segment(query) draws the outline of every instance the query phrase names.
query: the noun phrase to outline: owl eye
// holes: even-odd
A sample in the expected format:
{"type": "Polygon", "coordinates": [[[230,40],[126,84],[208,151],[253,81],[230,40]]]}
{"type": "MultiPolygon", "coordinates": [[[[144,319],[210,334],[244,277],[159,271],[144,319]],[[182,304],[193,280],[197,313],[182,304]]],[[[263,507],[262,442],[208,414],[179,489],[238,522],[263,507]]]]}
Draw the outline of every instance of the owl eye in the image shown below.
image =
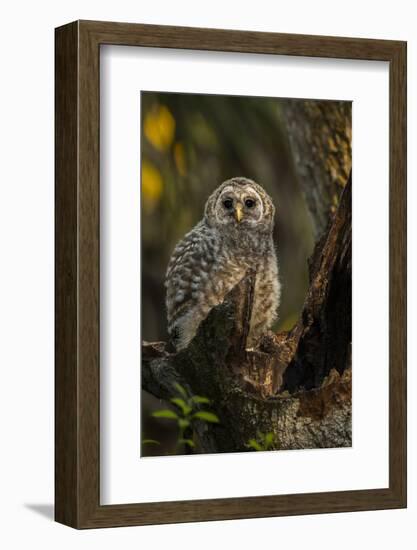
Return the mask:
{"type": "Polygon", "coordinates": [[[233,205],[233,200],[231,199],[228,199],[224,200],[223,204],[226,209],[231,209],[233,205]]]}
{"type": "Polygon", "coordinates": [[[246,199],[245,202],[246,207],[251,208],[255,205],[255,201],[252,199],[246,199]]]}

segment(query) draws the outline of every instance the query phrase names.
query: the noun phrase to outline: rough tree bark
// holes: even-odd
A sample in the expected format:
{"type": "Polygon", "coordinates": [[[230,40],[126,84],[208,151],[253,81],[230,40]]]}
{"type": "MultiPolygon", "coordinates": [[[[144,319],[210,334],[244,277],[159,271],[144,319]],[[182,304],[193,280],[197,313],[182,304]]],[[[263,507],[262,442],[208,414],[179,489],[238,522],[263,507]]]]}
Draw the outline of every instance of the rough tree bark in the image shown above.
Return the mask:
{"type": "Polygon", "coordinates": [[[351,102],[341,101],[327,101],[307,100],[303,101],[287,100],[283,105],[281,111],[287,126],[289,139],[298,179],[312,217],[317,238],[326,229],[329,219],[338,206],[341,192],[347,181],[351,170],[351,102]]]}
{"type": "MultiPolygon", "coordinates": [[[[326,123],[328,128],[336,127],[341,138],[313,136],[319,116],[307,100],[296,111],[290,101],[286,117],[291,127],[293,149],[303,155],[314,141],[316,150],[315,156],[309,153],[295,161],[317,232],[322,232],[309,263],[310,285],[299,321],[291,331],[278,334],[266,334],[256,350],[246,350],[246,340],[252,307],[252,300],[256,273],[251,272],[231,291],[222,304],[212,310],[188,348],[178,353],[172,353],[164,342],[142,343],[142,388],[162,399],[172,398],[174,382],[179,382],[192,393],[206,396],[211,399],[213,409],[222,421],[218,424],[197,423],[196,430],[202,452],[228,452],[248,450],[247,443],[259,433],[273,432],[279,449],[342,447],[351,446],[351,177],[343,178],[348,165],[345,152],[335,155],[330,164],[334,168],[326,168],[328,143],[330,139],[350,143],[350,126],[340,127],[328,119],[326,123]],[[338,187],[344,189],[337,201],[332,198],[338,187]],[[315,174],[308,187],[308,174],[315,174]]],[[[338,101],[335,109],[326,110],[326,116],[339,116],[337,105],[343,111],[343,104],[338,101]]]]}

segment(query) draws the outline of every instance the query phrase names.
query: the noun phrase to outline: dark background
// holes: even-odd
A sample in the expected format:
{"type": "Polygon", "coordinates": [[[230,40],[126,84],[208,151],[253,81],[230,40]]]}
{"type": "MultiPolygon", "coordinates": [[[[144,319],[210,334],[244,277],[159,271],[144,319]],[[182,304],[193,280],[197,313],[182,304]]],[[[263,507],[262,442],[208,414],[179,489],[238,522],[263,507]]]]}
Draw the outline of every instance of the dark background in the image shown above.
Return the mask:
{"type": "MultiPolygon", "coordinates": [[[[205,202],[212,191],[225,180],[235,176],[244,176],[259,182],[271,196],[276,207],[276,218],[274,234],[280,270],[282,294],[276,330],[288,330],[294,325],[300,313],[308,286],[307,259],[312,251],[314,240],[310,217],[296,178],[285,126],[280,113],[280,99],[274,98],[177,94],[153,92],[141,92],[141,138],[142,290],[142,340],[167,340],[164,277],[170,256],[177,242],[202,218],[205,202]]],[[[156,439],[162,443],[162,447],[143,446],[142,455],[167,453],[176,438],[176,426],[165,419],[159,420],[150,417],[151,411],[167,407],[145,392],[142,392],[142,438],[156,439]]]]}

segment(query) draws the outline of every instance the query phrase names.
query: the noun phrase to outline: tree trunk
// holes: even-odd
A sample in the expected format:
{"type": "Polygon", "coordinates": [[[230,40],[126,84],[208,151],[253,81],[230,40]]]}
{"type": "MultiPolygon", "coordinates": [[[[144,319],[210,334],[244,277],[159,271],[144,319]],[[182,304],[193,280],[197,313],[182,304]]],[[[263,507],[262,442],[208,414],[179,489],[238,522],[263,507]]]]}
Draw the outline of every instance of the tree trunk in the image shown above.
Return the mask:
{"type": "Polygon", "coordinates": [[[295,165],[295,170],[313,220],[317,238],[323,233],[332,214],[336,211],[342,191],[348,179],[351,169],[351,102],[343,101],[287,100],[282,107],[282,114],[287,127],[289,139],[295,165]]]}
{"type": "Polygon", "coordinates": [[[323,102],[309,101],[288,101],[282,111],[288,123],[291,144],[300,181],[319,238],[309,263],[310,285],[299,321],[291,331],[278,334],[265,334],[257,350],[246,350],[246,340],[251,316],[253,295],[256,273],[251,272],[231,291],[222,304],[211,311],[188,348],[177,353],[170,352],[164,342],[142,344],[142,388],[159,398],[168,399],[173,395],[175,381],[186,387],[191,394],[204,395],[211,400],[213,409],[220,419],[220,424],[198,423],[195,427],[202,452],[231,452],[248,450],[249,439],[257,439],[259,433],[274,435],[275,448],[288,449],[337,447],[351,447],[351,239],[350,104],[341,102],[323,102]]]}

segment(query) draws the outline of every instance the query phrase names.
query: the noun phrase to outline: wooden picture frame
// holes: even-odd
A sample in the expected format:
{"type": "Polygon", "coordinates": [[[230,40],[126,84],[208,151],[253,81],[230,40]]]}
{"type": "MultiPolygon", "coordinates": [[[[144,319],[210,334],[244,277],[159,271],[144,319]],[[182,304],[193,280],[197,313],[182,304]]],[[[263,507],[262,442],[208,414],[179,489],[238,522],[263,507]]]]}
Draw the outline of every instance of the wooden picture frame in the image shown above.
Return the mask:
{"type": "Polygon", "coordinates": [[[321,513],[399,508],[406,507],[406,42],[394,41],[221,30],[89,21],[77,21],[56,29],[56,166],[56,276],[55,465],[55,521],[77,528],[91,528],[321,513]],[[99,451],[100,439],[99,272],[99,66],[100,46],[105,44],[314,57],[385,61],[389,63],[390,99],[389,232],[389,488],[378,489],[220,499],[114,505],[100,505],[99,489],[100,485],[99,451]]]}

